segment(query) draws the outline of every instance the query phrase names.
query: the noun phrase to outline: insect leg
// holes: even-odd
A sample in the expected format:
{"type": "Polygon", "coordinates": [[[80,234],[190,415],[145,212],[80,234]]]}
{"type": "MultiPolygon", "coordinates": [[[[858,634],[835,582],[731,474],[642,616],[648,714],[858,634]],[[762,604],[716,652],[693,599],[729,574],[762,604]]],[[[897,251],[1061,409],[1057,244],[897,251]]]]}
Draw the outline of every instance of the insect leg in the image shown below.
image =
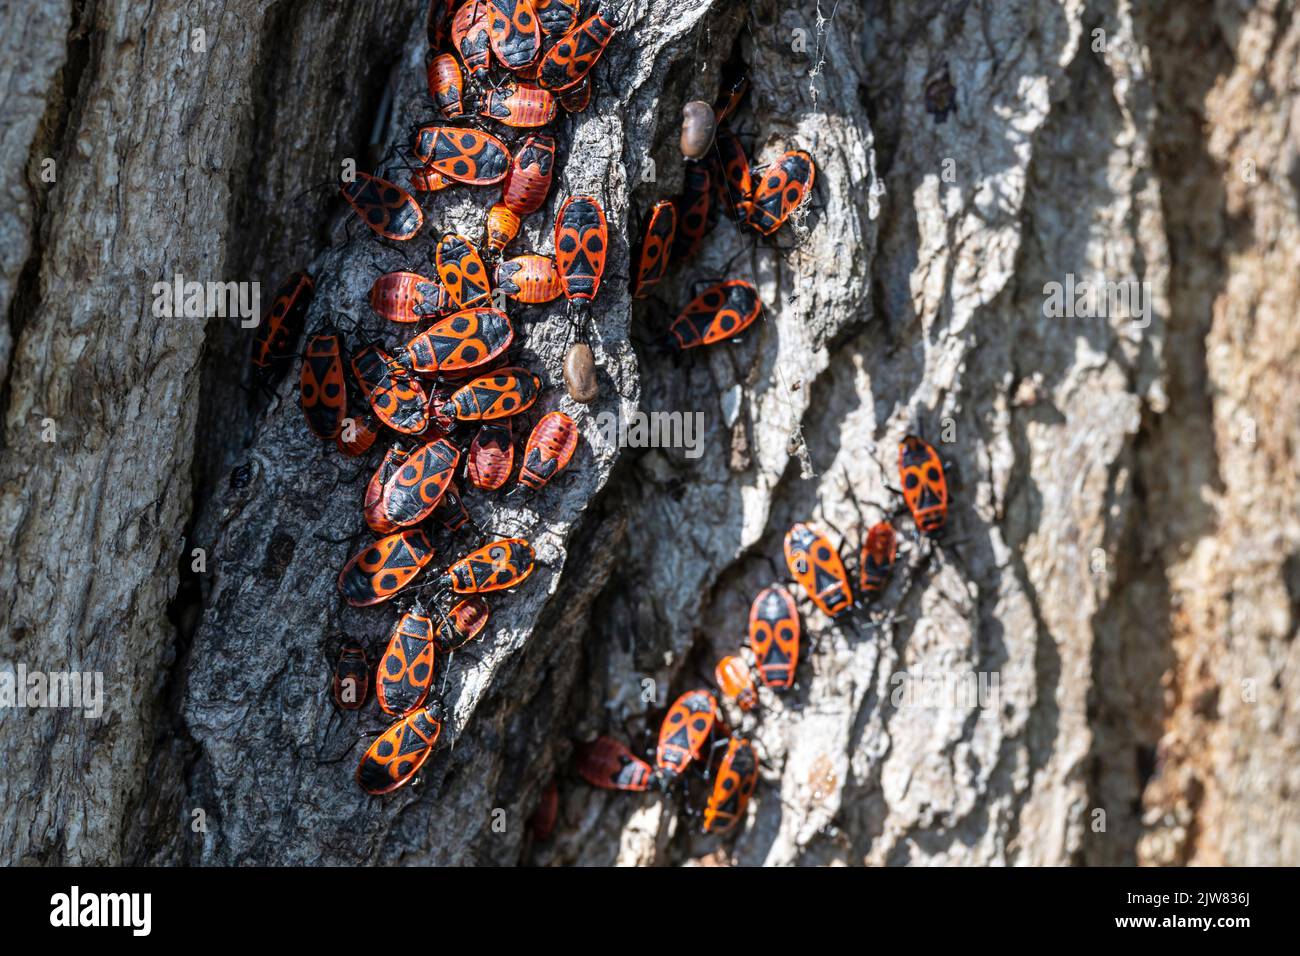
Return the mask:
{"type": "MultiPolygon", "coordinates": [[[[316,764],[320,766],[337,764],[350,755],[355,748],[357,743],[366,738],[378,736],[383,733],[383,729],[364,731],[358,732],[347,748],[336,757],[328,759],[321,758],[319,748],[317,754],[316,764]]],[[[330,736],[331,731],[327,730],[326,737],[330,736]]]]}
{"type": "Polygon", "coordinates": [[[359,538],[359,532],[354,532],[353,534],[339,538],[331,538],[323,535],[318,532],[313,534],[316,539],[326,543],[336,544],[343,543],[353,543],[359,538]]]}

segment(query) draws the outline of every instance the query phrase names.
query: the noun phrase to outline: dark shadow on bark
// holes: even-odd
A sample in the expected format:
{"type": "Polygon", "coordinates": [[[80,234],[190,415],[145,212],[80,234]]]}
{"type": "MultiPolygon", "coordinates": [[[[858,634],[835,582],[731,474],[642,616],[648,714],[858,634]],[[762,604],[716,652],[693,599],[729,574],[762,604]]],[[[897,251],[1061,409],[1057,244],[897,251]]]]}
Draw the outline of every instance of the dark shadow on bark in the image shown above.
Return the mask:
{"type": "MultiPolygon", "coordinates": [[[[1134,444],[1133,515],[1120,540],[1113,597],[1098,616],[1093,658],[1097,676],[1089,712],[1094,729],[1090,776],[1093,805],[1107,810],[1105,833],[1091,833],[1082,861],[1092,864],[1139,863],[1138,844],[1144,832],[1144,789],[1161,768],[1157,750],[1167,716],[1163,681],[1176,664],[1171,646],[1179,616],[1166,569],[1205,535],[1214,533],[1215,519],[1205,495],[1222,492],[1205,353],[1215,300],[1225,290],[1231,249],[1240,246],[1242,223],[1234,223],[1227,212],[1222,170],[1209,154],[1203,112],[1204,100],[1233,60],[1210,2],[1192,5],[1159,3],[1136,22],[1138,37],[1151,51],[1157,110],[1153,151],[1155,173],[1159,178],[1170,256],[1170,310],[1163,353],[1168,377],[1168,410],[1163,414],[1146,413],[1134,444]]],[[[1194,815],[1201,791],[1194,785],[1186,793],[1194,815]]]]}

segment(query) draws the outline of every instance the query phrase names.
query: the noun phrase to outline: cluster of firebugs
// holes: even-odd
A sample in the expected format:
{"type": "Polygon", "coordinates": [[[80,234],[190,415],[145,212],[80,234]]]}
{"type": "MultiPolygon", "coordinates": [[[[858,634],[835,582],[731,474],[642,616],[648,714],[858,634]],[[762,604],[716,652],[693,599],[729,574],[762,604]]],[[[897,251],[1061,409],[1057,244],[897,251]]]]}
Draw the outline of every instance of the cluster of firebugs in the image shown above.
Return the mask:
{"type": "MultiPolygon", "coordinates": [[[[494,306],[493,291],[526,306],[566,299],[576,306],[596,299],[604,271],[609,236],[603,207],[594,196],[570,195],[558,207],[552,256],[532,252],[505,257],[525,218],[541,209],[549,196],[556,159],[556,137],[540,131],[563,110],[581,113],[591,102],[592,71],[618,30],[603,6],[581,0],[431,0],[427,18],[429,94],[446,125],[419,125],[410,148],[406,186],[360,170],[339,188],[343,199],[376,236],[393,244],[420,234],[425,215],[415,196],[457,186],[501,186],[501,197],[487,209],[482,246],[455,232],[442,235],[432,256],[436,277],[400,270],[377,277],[368,304],[383,319],[418,333],[395,348],[376,340],[356,349],[328,322],[310,336],[301,355],[300,400],[310,432],[352,457],[364,456],[387,429],[398,435],[366,486],[362,514],[375,540],[345,562],[337,583],[344,600],[355,607],[383,604],[411,585],[436,555],[425,527],[435,522],[452,534],[472,524],[456,476],[483,492],[501,490],[515,472],[516,430],[543,390],[541,377],[509,360],[516,333],[506,312],[494,306]],[[511,144],[481,128],[484,118],[501,125],[511,144]]],[[[401,614],[373,673],[378,708],[396,720],[365,750],[355,775],[368,794],[387,794],[412,781],[433,751],[445,716],[431,689],[436,657],[448,655],[484,632],[490,611],[485,595],[514,588],[532,575],[537,559],[527,539],[510,536],[475,548],[431,582],[436,597],[401,614]]],[[[748,91],[742,78],[726,85],[715,106],[696,100],[684,108],[680,145],[686,167],[681,194],[653,204],[633,253],[630,292],[643,299],[677,261],[693,258],[721,212],[758,236],[772,236],[812,193],[816,164],[802,149],[786,152],[762,170],[753,169],[739,140],[724,124],[748,91]]],[[[692,764],[703,765],[712,787],[703,815],[706,832],[728,829],[740,818],[758,777],[751,742],[730,734],[713,694],[701,689],[679,697],[664,717],[653,767],[607,736],[580,748],[578,773],[596,786],[634,791],[673,784],[692,764]]],[[[757,320],[762,304],[752,283],[730,279],[711,286],[689,302],[667,329],[672,348],[686,350],[731,339],[757,320]]],[[[750,643],[760,681],[775,690],[792,686],[801,628],[792,596],[778,585],[756,597],[750,621],[750,643]]],[[[294,357],[314,291],[313,277],[298,272],[279,288],[253,345],[254,370],[265,385],[294,357]]],[[[785,540],[788,566],[820,609],[834,617],[853,605],[847,573],[826,537],[807,525],[796,525],[785,540]]],[[[537,492],[568,466],[578,446],[578,426],[568,414],[555,410],[539,418],[527,435],[517,473],[518,487],[537,492]]],[[[946,516],[947,492],[937,454],[919,438],[908,437],[900,458],[906,499],[922,532],[936,534],[946,516]]],[[[356,711],[368,700],[373,667],[362,643],[345,641],[335,666],[333,692],[338,707],[356,711]]],[[[863,548],[861,588],[879,591],[895,557],[895,531],[884,521],[870,530],[863,548]]],[[[591,349],[578,341],[564,358],[564,383],[573,400],[587,405],[599,396],[591,349]]],[[[717,665],[718,686],[744,710],[758,700],[744,660],[733,655],[717,665]]]]}
{"type": "MultiPolygon", "coordinates": [[[[699,768],[706,785],[707,799],[698,811],[704,833],[726,833],[742,818],[758,780],[759,760],[750,738],[732,730],[715,694],[706,687],[683,692],[668,708],[660,726],[652,762],[636,755],[625,743],[604,735],[579,748],[577,770],[593,786],[624,791],[669,790],[692,768],[699,768]]],[[[777,583],[760,590],[751,603],[746,640],[759,684],[781,693],[793,687],[800,653],[801,621],[795,597],[784,585],[777,583]]],[[[833,620],[848,614],[857,606],[848,569],[827,535],[809,522],[793,524],[783,539],[787,569],[815,607],[833,620]]],[[[899,446],[898,465],[903,497],[919,534],[936,540],[946,527],[949,491],[943,463],[933,446],[917,435],[906,435],[899,446]]],[[[860,601],[871,601],[885,590],[898,555],[898,532],[888,518],[867,528],[861,542],[856,576],[860,601]]],[[[722,694],[747,715],[759,706],[759,697],[749,664],[739,653],[723,657],[715,666],[714,679],[722,694]]]]}

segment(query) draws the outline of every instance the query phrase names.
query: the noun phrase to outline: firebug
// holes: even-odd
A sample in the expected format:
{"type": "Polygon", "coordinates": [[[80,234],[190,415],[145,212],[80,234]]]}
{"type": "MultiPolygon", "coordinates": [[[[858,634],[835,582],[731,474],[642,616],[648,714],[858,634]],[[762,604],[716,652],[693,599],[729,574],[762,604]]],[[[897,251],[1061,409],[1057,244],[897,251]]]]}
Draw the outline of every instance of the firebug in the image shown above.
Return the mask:
{"type": "Polygon", "coordinates": [[[329,440],[336,438],[342,429],[347,410],[348,399],[340,340],[338,334],[324,333],[312,337],[308,342],[300,376],[300,402],[309,427],[318,438],[329,440]]]}
{"type": "Polygon", "coordinates": [[[569,464],[576,449],[579,437],[577,426],[571,417],[560,411],[554,411],[545,415],[537,422],[527,442],[519,476],[519,484],[534,490],[540,489],[569,464]]]}
{"type": "Polygon", "coordinates": [[[390,715],[403,716],[412,712],[423,704],[429,692],[435,668],[435,647],[433,639],[433,621],[415,610],[403,614],[394,626],[376,672],[376,696],[381,709],[390,715]]]}
{"type": "Polygon", "coordinates": [[[734,337],[750,326],[760,314],[762,305],[755,287],[745,280],[730,280],[710,287],[690,302],[673,322],[670,331],[679,349],[684,350],[715,343],[734,337]]]}
{"type": "Polygon", "coordinates": [[[786,535],[784,547],[787,564],[791,573],[803,587],[814,604],[828,616],[835,617],[852,607],[852,595],[847,574],[839,554],[824,533],[805,523],[795,523],[786,535]]]}
{"type": "Polygon", "coordinates": [[[565,296],[571,300],[591,300],[597,295],[604,268],[608,244],[608,233],[604,212],[598,201],[591,196],[569,196],[561,206],[555,225],[555,240],[556,262],[565,296]]]}
{"type": "Polygon", "coordinates": [[[441,731],[443,715],[441,705],[433,704],[403,717],[386,730],[368,749],[363,756],[356,772],[357,783],[368,793],[375,795],[387,794],[410,782],[429,757],[441,731]]]}
{"type": "Polygon", "coordinates": [[[705,833],[722,833],[731,830],[743,815],[756,786],[758,778],[758,762],[751,743],[746,739],[733,737],[728,740],[720,761],[708,771],[711,787],[703,813],[702,828],[705,833]]]}
{"type": "Polygon", "coordinates": [[[397,241],[406,241],[417,235],[423,223],[423,214],[418,203],[406,190],[388,181],[357,169],[354,182],[344,182],[339,190],[345,200],[373,232],[382,237],[397,241]]]}
{"type": "Polygon", "coordinates": [[[748,622],[748,641],[754,654],[759,678],[764,685],[778,689],[788,688],[793,685],[798,662],[801,630],[800,620],[794,598],[787,589],[778,584],[761,590],[752,603],[748,622]]]}
{"type": "Polygon", "coordinates": [[[461,594],[480,594],[512,588],[529,578],[535,566],[535,556],[532,546],[523,538],[506,538],[484,545],[451,565],[437,583],[439,587],[461,594]]]}

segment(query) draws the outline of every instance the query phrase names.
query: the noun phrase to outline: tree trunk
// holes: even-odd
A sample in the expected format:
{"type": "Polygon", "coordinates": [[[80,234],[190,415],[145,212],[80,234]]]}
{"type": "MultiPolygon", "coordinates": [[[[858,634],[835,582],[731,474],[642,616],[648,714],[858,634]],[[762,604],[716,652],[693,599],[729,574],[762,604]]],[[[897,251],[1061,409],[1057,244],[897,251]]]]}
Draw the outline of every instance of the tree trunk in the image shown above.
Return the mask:
{"type": "MultiPolygon", "coordinates": [[[[1296,631],[1300,607],[1295,429],[1300,158],[1299,27],[1285,2],[880,0],[864,4],[636,0],[600,65],[591,107],[554,124],[562,150],[550,202],[527,221],[515,248],[544,251],[562,198],[587,191],[605,202],[612,239],[605,285],[584,323],[561,305],[513,312],[528,364],[549,384],[541,405],[575,414],[584,438],[570,471],[533,498],[468,498],[483,530],[528,536],[542,565],[521,589],[494,601],[490,630],[447,669],[448,726],[420,786],[372,799],[353,782],[357,732],[383,726],[373,709],[340,717],[325,689],[339,633],[381,642],[397,611],[347,608],[334,583],[361,530],[361,495],[375,461],[347,461],[306,432],[290,374],[268,398],[242,389],[250,332],[231,319],[158,318],[152,286],[176,278],[274,283],[296,268],[318,277],[309,325],[342,314],[384,332],[365,299],[377,267],[420,269],[443,231],[479,236],[494,190],[459,187],[425,197],[426,233],[399,251],[347,230],[328,189],[347,158],[366,168],[372,125],[390,78],[394,106],[378,145],[407,144],[410,123],[428,119],[422,3],[228,3],[225,7],[38,2],[0,14],[6,90],[0,266],[3,448],[0,452],[0,670],[102,672],[105,713],[0,708],[0,844],[3,863],[602,863],[869,864],[1300,863],[1299,743],[1285,716],[1297,703],[1296,631]],[[594,791],[571,772],[572,744],[604,732],[639,744],[649,717],[741,646],[751,597],[784,571],[782,536],[795,520],[819,522],[849,556],[866,521],[896,512],[896,442],[918,427],[950,462],[955,493],[946,543],[910,543],[878,608],[835,624],[802,601],[805,643],[796,686],[743,723],[762,755],[761,784],[738,836],[700,837],[675,799],[594,791]],[[733,123],[758,165],[798,147],[817,158],[815,199],[769,244],[719,222],[699,255],[635,305],[625,291],[638,214],[681,188],[678,124],[685,100],[714,100],[724,63],[743,59],[754,89],[733,123]],[[653,345],[699,281],[753,278],[765,315],[742,339],[674,359],[653,345]],[[606,427],[641,410],[703,422],[700,447],[619,448],[606,427]],[[601,399],[582,407],[563,394],[562,357],[576,335],[588,337],[601,371],[601,399]],[[525,823],[551,779],[561,794],[556,833],[535,841],[525,823]],[[1100,300],[1075,299],[1085,282],[1101,283],[1100,300]],[[226,479],[249,464],[247,487],[226,479]]],[[[475,536],[441,536],[437,563],[461,556],[475,536]]]]}

